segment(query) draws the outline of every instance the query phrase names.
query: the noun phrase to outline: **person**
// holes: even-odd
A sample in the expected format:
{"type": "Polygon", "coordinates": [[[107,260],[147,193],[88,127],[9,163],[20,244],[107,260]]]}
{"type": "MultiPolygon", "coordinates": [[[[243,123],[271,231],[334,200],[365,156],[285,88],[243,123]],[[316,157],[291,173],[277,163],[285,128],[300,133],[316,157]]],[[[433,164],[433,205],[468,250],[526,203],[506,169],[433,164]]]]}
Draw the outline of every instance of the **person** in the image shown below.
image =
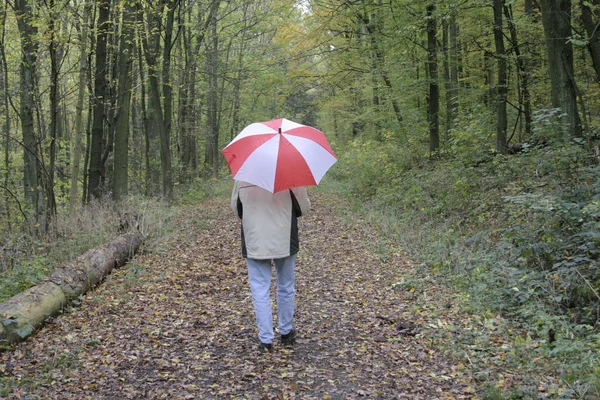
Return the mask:
{"type": "Polygon", "coordinates": [[[311,207],[306,187],[298,187],[278,192],[274,194],[258,186],[242,181],[236,181],[232,192],[231,206],[241,220],[242,255],[246,260],[248,274],[258,331],[259,353],[273,352],[274,333],[270,294],[272,263],[275,267],[277,280],[277,303],[278,325],[281,343],[285,346],[294,344],[297,332],[294,326],[295,276],[296,256],[299,250],[299,243],[297,219],[307,213],[311,207]]]}

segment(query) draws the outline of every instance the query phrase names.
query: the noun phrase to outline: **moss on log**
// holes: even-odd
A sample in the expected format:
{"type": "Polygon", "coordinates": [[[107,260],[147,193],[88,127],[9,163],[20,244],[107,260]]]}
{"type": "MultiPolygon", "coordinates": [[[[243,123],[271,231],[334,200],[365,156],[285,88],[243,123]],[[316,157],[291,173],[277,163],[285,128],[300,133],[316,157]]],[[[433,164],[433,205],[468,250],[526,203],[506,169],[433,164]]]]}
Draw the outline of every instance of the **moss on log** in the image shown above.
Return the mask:
{"type": "Polygon", "coordinates": [[[90,250],[71,262],[58,268],[44,281],[14,296],[6,302],[0,304],[0,347],[23,340],[43,324],[47,318],[57,314],[68,301],[84,293],[101,282],[103,278],[115,268],[122,265],[135,254],[143,240],[143,235],[139,232],[123,235],[109,243],[90,250]]]}
{"type": "Polygon", "coordinates": [[[66,298],[59,286],[51,282],[45,282],[28,289],[14,296],[10,299],[0,305],[0,320],[2,328],[0,330],[0,344],[5,344],[19,341],[30,335],[36,328],[43,324],[45,320],[59,312],[66,303],[66,298]]]}

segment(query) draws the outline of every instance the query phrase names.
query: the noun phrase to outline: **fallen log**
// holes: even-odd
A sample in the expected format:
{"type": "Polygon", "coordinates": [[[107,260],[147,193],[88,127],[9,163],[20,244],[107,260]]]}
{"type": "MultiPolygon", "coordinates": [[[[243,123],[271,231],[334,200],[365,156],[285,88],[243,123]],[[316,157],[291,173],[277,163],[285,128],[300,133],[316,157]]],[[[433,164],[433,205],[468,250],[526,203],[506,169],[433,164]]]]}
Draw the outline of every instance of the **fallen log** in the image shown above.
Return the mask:
{"type": "Polygon", "coordinates": [[[5,344],[17,342],[27,337],[38,327],[42,325],[47,318],[56,314],[66,303],[66,298],[59,286],[50,282],[45,282],[32,287],[14,296],[10,299],[0,305],[0,344],[5,344]]]}
{"type": "Polygon", "coordinates": [[[139,232],[123,235],[109,243],[90,250],[72,262],[56,269],[46,280],[57,284],[62,290],[68,300],[79,296],[98,284],[106,275],[116,267],[123,265],[127,259],[131,258],[141,244],[144,236],[139,232]]]}
{"type": "Polygon", "coordinates": [[[56,269],[50,276],[40,283],[14,296],[0,305],[0,346],[11,344],[22,340],[29,336],[49,318],[55,315],[72,299],[83,294],[101,282],[103,278],[115,268],[122,265],[135,254],[143,240],[143,234],[138,232],[124,235],[107,244],[91,249],[71,262],[56,269]]]}

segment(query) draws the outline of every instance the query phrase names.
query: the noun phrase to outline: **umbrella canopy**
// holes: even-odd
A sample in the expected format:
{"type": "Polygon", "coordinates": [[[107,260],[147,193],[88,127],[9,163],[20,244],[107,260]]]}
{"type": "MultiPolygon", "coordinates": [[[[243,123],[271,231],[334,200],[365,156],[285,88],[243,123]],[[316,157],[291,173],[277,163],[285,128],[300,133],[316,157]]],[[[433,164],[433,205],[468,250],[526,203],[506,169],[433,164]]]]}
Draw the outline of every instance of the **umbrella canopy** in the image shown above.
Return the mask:
{"type": "Polygon", "coordinates": [[[327,171],[337,160],[324,134],[315,128],[293,122],[283,118],[270,121],[250,124],[239,133],[222,151],[227,161],[234,179],[247,182],[256,185],[274,193],[295,187],[317,185],[327,171]]]}

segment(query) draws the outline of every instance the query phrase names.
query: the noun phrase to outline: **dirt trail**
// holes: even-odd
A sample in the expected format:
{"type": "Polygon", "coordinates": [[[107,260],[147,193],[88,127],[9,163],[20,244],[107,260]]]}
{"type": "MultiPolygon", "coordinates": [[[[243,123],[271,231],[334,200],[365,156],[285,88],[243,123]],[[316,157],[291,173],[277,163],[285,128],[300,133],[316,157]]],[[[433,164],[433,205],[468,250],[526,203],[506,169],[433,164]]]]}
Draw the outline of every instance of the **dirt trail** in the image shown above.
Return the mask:
{"type": "MultiPolygon", "coordinates": [[[[213,199],[190,210],[180,222],[180,231],[164,244],[110,275],[104,283],[86,296],[78,307],[60,316],[24,343],[0,355],[4,378],[0,382],[13,388],[10,398],[47,399],[338,399],[410,399],[471,398],[475,395],[459,365],[443,357],[426,328],[445,319],[444,312],[431,319],[414,310],[426,307],[421,296],[407,296],[404,288],[392,287],[403,271],[412,268],[400,252],[389,248],[385,257],[376,254],[377,233],[361,220],[340,221],[335,208],[344,207],[344,203],[329,195],[314,193],[312,213],[301,219],[301,246],[297,269],[297,305],[296,324],[300,337],[292,349],[282,348],[276,340],[273,354],[258,356],[253,312],[244,262],[240,255],[239,223],[224,199],[213,199]]],[[[423,289],[434,295],[436,286],[423,289]]]]}

